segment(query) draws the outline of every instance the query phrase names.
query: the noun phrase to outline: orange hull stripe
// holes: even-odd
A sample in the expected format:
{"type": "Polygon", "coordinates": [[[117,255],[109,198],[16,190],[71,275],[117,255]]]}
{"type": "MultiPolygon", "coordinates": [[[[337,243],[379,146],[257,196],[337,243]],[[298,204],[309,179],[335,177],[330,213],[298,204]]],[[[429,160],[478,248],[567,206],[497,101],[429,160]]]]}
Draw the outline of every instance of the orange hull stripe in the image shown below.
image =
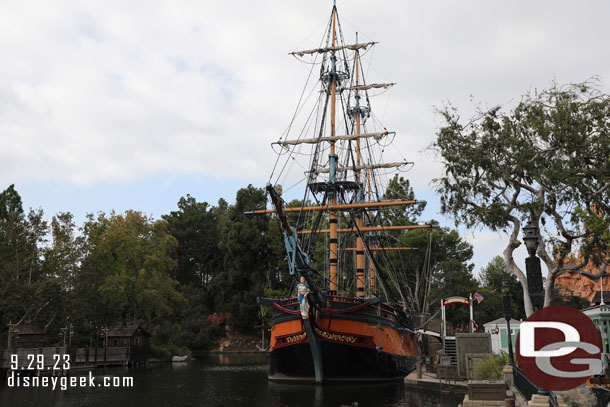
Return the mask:
{"type": "Polygon", "coordinates": [[[271,335],[271,339],[270,350],[274,349],[276,345],[276,338],[287,335],[295,334],[303,330],[303,325],[301,319],[297,319],[299,320],[294,320],[278,323],[272,326],[271,335]]]}
{"type": "MultiPolygon", "coordinates": [[[[413,334],[399,331],[391,327],[380,325],[379,328],[377,326],[365,321],[356,321],[333,318],[332,321],[327,318],[321,318],[319,325],[322,329],[334,332],[367,336],[372,337],[376,347],[381,346],[383,351],[394,354],[404,356],[416,356],[420,354],[419,347],[413,334]]],[[[294,320],[275,324],[272,329],[271,334],[271,345],[270,350],[274,349],[276,345],[276,338],[287,335],[296,334],[303,330],[301,320],[294,320]]]]}

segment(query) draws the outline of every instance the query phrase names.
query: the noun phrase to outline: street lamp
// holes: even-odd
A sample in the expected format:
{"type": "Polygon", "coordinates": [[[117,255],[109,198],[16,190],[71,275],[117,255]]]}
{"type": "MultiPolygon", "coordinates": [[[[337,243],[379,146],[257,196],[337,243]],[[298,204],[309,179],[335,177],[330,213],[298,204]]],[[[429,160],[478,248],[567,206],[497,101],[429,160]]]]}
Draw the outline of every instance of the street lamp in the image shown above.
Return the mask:
{"type": "Polygon", "coordinates": [[[538,238],[538,228],[530,222],[522,228],[524,236],[523,235],[523,240],[528,251],[529,257],[526,258],[526,272],[528,284],[528,290],[530,295],[530,299],[535,311],[543,307],[544,302],[542,277],[540,264],[540,260],[536,255],[537,248],[539,243],[538,238]]]}
{"type": "Polygon", "coordinates": [[[524,234],[523,239],[527,249],[530,256],[535,256],[536,251],[538,244],[537,227],[533,225],[530,220],[522,229],[524,234]]]}
{"type": "Polygon", "coordinates": [[[507,324],[508,341],[509,365],[514,367],[514,360],[512,342],[512,337],[511,332],[510,321],[512,318],[512,314],[510,300],[510,288],[508,279],[505,275],[502,280],[503,310],[504,316],[506,320],[507,324]]]}

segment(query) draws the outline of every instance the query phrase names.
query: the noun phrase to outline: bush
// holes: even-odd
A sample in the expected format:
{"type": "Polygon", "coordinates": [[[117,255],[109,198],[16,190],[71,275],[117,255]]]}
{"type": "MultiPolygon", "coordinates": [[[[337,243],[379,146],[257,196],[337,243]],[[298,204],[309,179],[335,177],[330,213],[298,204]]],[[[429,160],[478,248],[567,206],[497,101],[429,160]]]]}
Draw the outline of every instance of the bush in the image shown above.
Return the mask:
{"type": "Polygon", "coordinates": [[[503,352],[498,355],[494,354],[487,358],[483,362],[476,366],[474,374],[475,374],[475,379],[499,380],[503,379],[503,370],[504,366],[508,364],[508,355],[503,352]]]}
{"type": "Polygon", "coordinates": [[[254,326],[260,323],[260,308],[256,301],[256,296],[246,293],[245,294],[233,297],[229,304],[229,308],[231,315],[227,322],[233,331],[244,333],[251,333],[256,332],[254,326]]]}
{"type": "Polygon", "coordinates": [[[186,355],[190,356],[191,354],[190,350],[184,347],[170,344],[161,344],[150,342],[150,357],[159,359],[164,360],[171,360],[172,356],[176,355],[181,356],[186,355]]]}
{"type": "Polygon", "coordinates": [[[210,348],[214,345],[216,340],[224,336],[225,334],[225,329],[220,326],[211,324],[200,330],[193,342],[192,345],[195,349],[206,349],[210,348]]]}
{"type": "Polygon", "coordinates": [[[162,346],[151,343],[150,346],[150,356],[154,358],[165,360],[167,360],[171,358],[171,353],[167,347],[162,346]]]}

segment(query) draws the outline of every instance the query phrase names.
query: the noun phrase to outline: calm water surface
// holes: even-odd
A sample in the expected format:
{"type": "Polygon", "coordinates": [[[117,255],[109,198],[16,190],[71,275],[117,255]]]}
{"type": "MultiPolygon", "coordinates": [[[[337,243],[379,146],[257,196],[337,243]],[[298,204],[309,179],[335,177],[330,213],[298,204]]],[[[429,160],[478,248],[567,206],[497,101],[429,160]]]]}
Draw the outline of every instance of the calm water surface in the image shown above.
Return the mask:
{"type": "Polygon", "coordinates": [[[277,384],[267,382],[267,355],[210,355],[204,359],[185,363],[163,364],[131,369],[114,368],[95,371],[96,380],[101,381],[103,376],[119,377],[132,375],[134,384],[132,388],[71,388],[65,391],[40,388],[8,388],[5,377],[0,388],[0,407],[101,407],[174,406],[178,407],[197,406],[269,406],[282,407],[305,406],[350,406],[357,401],[359,406],[402,407],[456,407],[463,398],[406,389],[402,384],[368,385],[348,386],[340,385],[326,386],[277,384]]]}

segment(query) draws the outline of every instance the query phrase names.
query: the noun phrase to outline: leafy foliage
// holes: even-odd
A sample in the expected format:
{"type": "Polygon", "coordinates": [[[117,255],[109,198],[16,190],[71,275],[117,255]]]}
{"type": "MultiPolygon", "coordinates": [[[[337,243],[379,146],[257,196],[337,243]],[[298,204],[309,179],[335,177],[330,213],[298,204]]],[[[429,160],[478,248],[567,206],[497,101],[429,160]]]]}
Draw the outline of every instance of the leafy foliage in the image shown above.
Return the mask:
{"type": "Polygon", "coordinates": [[[219,230],[220,226],[217,217],[226,214],[226,205],[209,208],[208,202],[197,202],[192,196],[188,195],[178,200],[178,211],[173,211],[168,215],[164,215],[163,219],[167,221],[169,233],[176,238],[177,242],[176,254],[178,263],[172,272],[174,278],[184,284],[195,284],[205,289],[215,273],[220,270],[222,257],[218,255],[219,230]]]}
{"type": "MultiPolygon", "coordinates": [[[[400,298],[408,304],[412,311],[425,313],[436,312],[440,299],[450,296],[466,296],[477,287],[472,274],[473,265],[469,263],[473,255],[472,246],[463,240],[456,231],[438,227],[438,223],[432,220],[433,228],[404,230],[385,233],[385,239],[379,243],[386,247],[410,248],[412,250],[388,251],[377,257],[380,268],[379,272],[390,282],[388,289],[392,296],[400,298]]],[[[380,211],[378,216],[383,219],[374,219],[381,224],[394,225],[416,225],[416,221],[425,208],[426,202],[419,202],[412,205],[402,206],[392,206],[380,211]]],[[[416,200],[414,192],[408,180],[397,175],[389,181],[383,200],[416,200]]],[[[463,314],[459,311],[451,316],[455,323],[463,318],[463,314]]],[[[468,315],[463,321],[468,322],[468,315]]]]}
{"type": "Polygon", "coordinates": [[[500,354],[493,354],[476,366],[474,374],[476,379],[497,380],[503,379],[503,369],[508,363],[508,355],[503,352],[500,354]]]}
{"type": "Polygon", "coordinates": [[[44,247],[48,227],[43,218],[43,210],[30,210],[27,217],[23,209],[21,198],[12,184],[5,190],[0,193],[0,323],[4,325],[8,323],[28,322],[37,323],[44,326],[53,321],[61,304],[54,300],[57,288],[54,282],[45,280],[43,273],[42,261],[45,251],[44,247]]]}
{"type": "MultiPolygon", "coordinates": [[[[176,245],[175,238],[168,234],[166,222],[160,221],[155,222],[138,212],[127,211],[125,216],[112,214],[108,218],[101,212],[96,221],[97,227],[87,228],[91,232],[87,237],[88,260],[94,262],[106,275],[104,282],[99,286],[100,293],[117,309],[124,313],[131,313],[135,325],[141,316],[147,319],[171,315],[173,311],[173,303],[179,303],[185,300],[174,290],[176,282],[169,277],[168,272],[174,267],[175,262],[170,255],[176,245]]],[[[91,216],[89,222],[93,222],[91,216]]]]}
{"type": "MultiPolygon", "coordinates": [[[[228,331],[252,332],[255,326],[269,321],[270,310],[256,305],[256,296],[276,297],[290,293],[294,280],[288,273],[283,238],[276,218],[246,215],[246,211],[264,208],[266,198],[263,190],[249,186],[239,190],[232,205],[221,199],[215,206],[186,195],[177,202],[177,209],[157,220],[136,211],[90,214],[83,226],[77,226],[71,213],[58,213],[46,224],[41,211],[31,211],[26,215],[21,206],[21,199],[12,186],[0,194],[0,233],[4,238],[0,242],[0,323],[23,321],[35,323],[45,328],[55,343],[63,339],[56,335],[60,328],[72,323],[75,333],[73,344],[79,346],[90,345],[102,327],[124,323],[140,324],[152,334],[152,353],[161,357],[209,348],[228,331]]],[[[417,298],[410,305],[414,311],[435,312],[441,297],[457,295],[466,296],[480,286],[472,275],[472,246],[463,240],[456,231],[439,227],[432,229],[418,229],[395,233],[385,244],[411,247],[417,250],[388,253],[380,262],[382,275],[388,280],[397,280],[396,288],[387,287],[393,297],[417,298]]],[[[399,210],[386,211],[380,215],[390,222],[413,222],[423,208],[423,204],[399,210]]],[[[414,199],[414,194],[407,180],[394,178],[387,199],[414,199]]],[[[447,314],[455,325],[465,325],[468,321],[467,309],[447,314]]],[[[314,243],[321,265],[326,260],[323,239],[314,243]]],[[[295,201],[289,205],[301,206],[303,202],[295,201]]],[[[343,268],[350,268],[349,259],[343,268]]]]}
{"type": "MultiPolygon", "coordinates": [[[[472,267],[468,267],[454,258],[442,263],[434,277],[430,292],[430,296],[437,300],[432,303],[432,310],[437,310],[440,306],[440,299],[455,296],[460,296],[468,298],[470,294],[477,290],[478,284],[471,271],[472,267]]],[[[465,306],[456,305],[448,308],[446,314],[447,321],[451,323],[454,327],[458,327],[463,330],[467,330],[470,322],[469,308],[465,306]]]]}
{"type": "Polygon", "coordinates": [[[553,290],[551,300],[551,305],[564,305],[573,307],[580,310],[589,307],[590,305],[589,301],[579,296],[573,295],[572,291],[564,288],[553,290]]]}
{"type": "Polygon", "coordinates": [[[523,296],[523,290],[521,285],[515,276],[507,272],[503,259],[499,256],[495,256],[479,274],[480,284],[479,293],[483,294],[484,300],[479,304],[475,304],[475,319],[484,323],[494,320],[503,316],[502,293],[502,282],[503,278],[507,278],[511,300],[511,309],[513,318],[518,319],[525,319],[525,314],[523,296]]]}
{"type": "MultiPolygon", "coordinates": [[[[382,211],[384,218],[390,218],[397,224],[403,225],[414,224],[425,208],[426,204],[424,201],[413,205],[388,207],[382,211]]],[[[415,195],[408,179],[403,178],[396,174],[389,182],[386,190],[383,196],[384,200],[406,200],[411,201],[415,200],[415,195]]]]}
{"type": "MultiPolygon", "coordinates": [[[[518,237],[523,222],[529,220],[539,228],[538,254],[547,266],[548,274],[544,304],[549,304],[556,276],[569,271],[596,278],[581,268],[591,261],[608,264],[608,246],[599,238],[600,228],[587,228],[584,219],[591,221],[594,217],[608,220],[610,189],[610,145],[608,138],[610,127],[610,97],[599,92],[593,81],[560,87],[555,85],[544,91],[527,93],[512,111],[504,112],[499,106],[480,113],[466,124],[462,122],[457,111],[449,106],[439,112],[447,123],[439,131],[433,146],[443,160],[446,175],[435,180],[437,190],[441,195],[442,212],[455,216],[456,221],[469,226],[509,232],[504,258],[505,266],[516,275],[527,292],[526,277],[513,258],[513,252],[520,244],[518,237]]],[[[527,294],[524,298],[527,315],[533,311],[527,294]]]]}
{"type": "Polygon", "coordinates": [[[263,295],[265,287],[273,288],[272,272],[275,261],[269,248],[267,235],[269,223],[265,217],[258,217],[248,216],[244,212],[251,210],[264,208],[266,201],[265,191],[250,185],[246,188],[240,189],[237,193],[235,205],[229,208],[227,218],[228,222],[223,247],[226,251],[225,264],[226,276],[225,287],[229,286],[232,292],[224,294],[226,301],[226,310],[232,313],[231,323],[237,329],[243,331],[249,331],[253,329],[252,321],[256,319],[258,310],[255,297],[263,295]]]}

